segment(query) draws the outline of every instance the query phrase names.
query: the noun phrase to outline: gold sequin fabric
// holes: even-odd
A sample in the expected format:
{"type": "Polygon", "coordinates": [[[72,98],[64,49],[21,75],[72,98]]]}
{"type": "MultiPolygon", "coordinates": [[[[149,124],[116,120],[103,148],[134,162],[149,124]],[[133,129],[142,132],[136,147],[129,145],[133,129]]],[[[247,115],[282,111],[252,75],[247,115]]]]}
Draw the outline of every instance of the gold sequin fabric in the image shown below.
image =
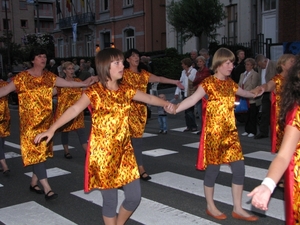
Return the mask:
{"type": "Polygon", "coordinates": [[[128,118],[129,118],[132,99],[136,92],[136,91],[127,86],[121,85],[117,91],[108,90],[99,83],[93,85],[83,92],[90,98],[92,112],[91,116],[92,122],[85,168],[85,192],[95,188],[104,189],[117,188],[129,183],[139,178],[139,174],[130,137],[128,118]]]}
{"type": "MultiPolygon", "coordinates": [[[[74,88],[62,87],[64,88],[57,87],[57,90],[58,102],[55,114],[55,120],[59,118],[67,109],[80,99],[80,98],[82,94],[82,88],[74,88]]],[[[58,131],[66,132],[74,130],[85,127],[84,122],[84,112],[81,112],[78,116],[70,121],[66,124],[61,127],[58,131]]],[[[77,78],[73,81],[80,82],[82,81],[81,80],[77,78]]]]}
{"type": "Polygon", "coordinates": [[[238,85],[230,78],[224,80],[220,80],[214,76],[210,76],[201,83],[202,88],[203,88],[208,96],[207,102],[205,126],[202,131],[203,134],[200,141],[204,141],[204,160],[206,165],[211,164],[220,165],[218,164],[228,163],[244,159],[238,135],[238,131],[235,122],[234,110],[235,94],[238,89],[238,85]]]}
{"type": "Polygon", "coordinates": [[[24,166],[35,164],[46,161],[47,157],[53,157],[52,141],[47,144],[45,140],[38,144],[34,144],[34,139],[38,133],[39,134],[47,130],[53,122],[52,103],[52,93],[56,80],[56,75],[45,70],[41,76],[37,77],[30,75],[28,71],[21,71],[13,80],[14,84],[16,87],[16,92],[18,93],[19,105],[20,131],[20,138],[21,152],[24,166]]]}
{"type": "MultiPolygon", "coordinates": [[[[147,108],[145,103],[138,102],[136,101],[131,101],[131,106],[129,120],[130,134],[131,132],[132,137],[137,138],[138,138],[142,137],[147,119],[147,108]]],[[[139,90],[146,93],[148,83],[150,75],[150,73],[144,70],[143,70],[139,73],[134,72],[129,69],[124,69],[122,84],[128,85],[135,90],[139,90]]]]}
{"type": "Polygon", "coordinates": [[[278,121],[279,117],[280,107],[281,97],[280,95],[282,91],[282,89],[284,78],[282,75],[278,74],[271,79],[275,84],[274,96],[275,96],[275,121],[272,121],[271,119],[271,126],[275,127],[276,135],[276,146],[273,152],[278,152],[279,149],[283,138],[284,131],[280,129],[278,121]]]}
{"type": "MultiPolygon", "coordinates": [[[[293,225],[300,225],[300,142],[298,142],[297,146],[294,152],[292,160],[290,162],[289,166],[286,171],[285,176],[285,197],[286,219],[286,224],[293,225]]],[[[293,110],[287,114],[286,124],[290,125],[296,128],[300,131],[300,106],[295,106],[293,110]]]]}
{"type": "MultiPolygon", "coordinates": [[[[6,137],[10,135],[10,111],[8,105],[8,96],[3,96],[5,97],[0,98],[0,133],[0,137],[6,137]]],[[[5,81],[0,80],[0,88],[6,86],[8,83],[5,81]]]]}

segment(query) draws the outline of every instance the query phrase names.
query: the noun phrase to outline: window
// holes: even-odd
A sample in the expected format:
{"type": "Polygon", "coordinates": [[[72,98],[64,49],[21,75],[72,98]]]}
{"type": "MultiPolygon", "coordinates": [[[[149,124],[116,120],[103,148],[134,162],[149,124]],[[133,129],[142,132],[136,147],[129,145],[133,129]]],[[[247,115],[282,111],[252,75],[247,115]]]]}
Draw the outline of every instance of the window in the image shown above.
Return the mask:
{"type": "Polygon", "coordinates": [[[72,57],[76,57],[77,55],[76,42],[73,42],[73,37],[70,37],[71,49],[71,55],[72,57]]]}
{"type": "Polygon", "coordinates": [[[63,39],[58,39],[58,57],[63,58],[64,56],[64,43],[63,39]]]}
{"type": "Polygon", "coordinates": [[[263,11],[268,11],[277,9],[276,8],[276,0],[264,0],[263,5],[263,11]]]}
{"type": "Polygon", "coordinates": [[[228,44],[233,45],[231,44],[236,44],[237,38],[237,5],[231,5],[227,8],[227,12],[228,28],[228,44]]]}
{"type": "Polygon", "coordinates": [[[10,20],[8,19],[9,20],[3,19],[3,29],[5,30],[9,30],[10,28],[10,20]]]}
{"type": "Polygon", "coordinates": [[[132,48],[134,48],[135,44],[134,30],[133,29],[129,29],[125,31],[125,46],[126,50],[125,48],[126,51],[132,48]]]}
{"type": "Polygon", "coordinates": [[[107,32],[103,34],[104,46],[104,48],[110,48],[110,43],[111,37],[110,36],[110,32],[107,32]]]}
{"type": "Polygon", "coordinates": [[[124,0],[124,4],[125,8],[127,6],[132,6],[133,4],[133,0],[124,0]]]}
{"type": "Polygon", "coordinates": [[[10,9],[9,5],[10,6],[9,0],[2,0],[2,10],[6,10],[5,9],[9,10],[10,9]]]}
{"type": "Polygon", "coordinates": [[[26,20],[21,20],[21,28],[28,28],[28,21],[26,20]]]}
{"type": "Polygon", "coordinates": [[[101,3],[101,10],[100,8],[101,12],[102,12],[110,10],[109,9],[109,0],[103,0],[101,1],[102,5],[101,3]]]}
{"type": "Polygon", "coordinates": [[[93,50],[94,50],[92,46],[91,39],[92,39],[91,35],[88,35],[85,37],[86,41],[86,56],[90,56],[89,57],[93,56],[93,52],[94,54],[93,50]]]}
{"type": "Polygon", "coordinates": [[[19,3],[19,9],[22,10],[26,10],[27,9],[27,5],[25,0],[20,0],[19,3]]]}

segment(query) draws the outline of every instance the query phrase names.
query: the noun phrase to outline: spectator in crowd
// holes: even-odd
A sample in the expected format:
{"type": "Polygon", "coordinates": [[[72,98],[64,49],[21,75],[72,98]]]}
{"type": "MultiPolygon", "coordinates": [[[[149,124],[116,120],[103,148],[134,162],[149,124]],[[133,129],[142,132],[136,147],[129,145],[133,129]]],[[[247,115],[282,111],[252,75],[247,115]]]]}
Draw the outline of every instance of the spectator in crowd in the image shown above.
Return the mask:
{"type": "Polygon", "coordinates": [[[216,74],[207,78],[200,84],[195,93],[181,102],[173,111],[166,107],[165,110],[169,113],[175,114],[189,108],[194,105],[202,98],[206,95],[208,96],[205,106],[205,125],[202,130],[196,168],[201,170],[205,169],[204,184],[204,191],[207,204],[206,214],[218,220],[223,220],[228,217],[216,207],[214,200],[214,185],[220,169],[221,164],[229,164],[232,171],[232,186],[233,206],[232,217],[236,219],[247,221],[257,221],[258,217],[251,215],[242,208],[242,200],[243,186],[245,174],[245,170],[244,159],[235,123],[234,108],[235,95],[252,98],[256,95],[240,88],[232,79],[228,79],[233,68],[233,64],[235,57],[233,53],[228,49],[224,48],[219,48],[216,52],[213,58],[212,68],[216,74]]]}
{"type": "Polygon", "coordinates": [[[59,77],[64,78],[64,72],[62,70],[62,66],[65,61],[63,60],[61,60],[60,64],[57,68],[59,76],[59,77]]]}
{"type": "MultiPolygon", "coordinates": [[[[123,83],[143,92],[146,92],[148,83],[167,83],[176,85],[183,89],[183,87],[179,80],[173,80],[166,78],[162,76],[157,76],[141,68],[140,57],[140,52],[136,49],[129,49],[125,54],[125,60],[124,65],[125,67],[122,82],[123,83]]],[[[130,113],[129,118],[129,127],[131,135],[131,139],[140,174],[140,178],[145,181],[152,179],[146,172],[143,164],[142,155],[143,141],[142,137],[147,119],[147,108],[145,104],[136,101],[132,101],[130,113]]]]}
{"type": "Polygon", "coordinates": [[[139,90],[133,89],[128,85],[124,85],[119,82],[123,74],[122,72],[124,67],[123,62],[124,56],[120,50],[113,48],[107,48],[97,53],[95,61],[100,82],[85,90],[81,98],[62,115],[47,131],[40,134],[35,138],[35,143],[49,142],[57,129],[72,119],[78,116],[80,112],[90,105],[92,113],[91,133],[89,140],[89,147],[86,158],[84,188],[86,192],[95,189],[100,189],[103,201],[102,213],[104,224],[118,225],[125,224],[131,215],[138,206],[141,199],[141,190],[139,178],[139,173],[134,154],[133,148],[130,140],[131,136],[129,129],[129,121],[131,103],[135,100],[147,104],[162,106],[170,105],[171,104],[154,96],[148,95],[139,90]],[[123,188],[125,199],[117,211],[118,199],[118,188],[123,188]],[[44,137],[48,137],[46,141],[41,141],[44,137]]]}
{"type": "Polygon", "coordinates": [[[150,63],[151,59],[150,57],[146,56],[141,56],[141,64],[142,62],[145,66],[146,67],[142,69],[144,69],[151,73],[152,73],[152,69],[149,63],[150,63]]]}
{"type": "Polygon", "coordinates": [[[86,63],[86,64],[88,71],[89,72],[91,76],[95,76],[95,71],[93,67],[91,66],[91,62],[89,59],[86,63]]]}
{"type": "Polygon", "coordinates": [[[53,73],[58,76],[59,75],[56,63],[54,59],[52,59],[49,61],[49,65],[47,69],[49,69],[47,70],[53,73]]]}
{"type": "MultiPolygon", "coordinates": [[[[181,74],[180,81],[183,85],[185,90],[181,90],[178,86],[175,91],[175,96],[174,96],[176,100],[179,99],[179,95],[181,94],[182,95],[182,99],[184,99],[190,96],[194,93],[193,82],[196,76],[197,71],[196,69],[192,67],[192,60],[189,58],[185,58],[181,61],[181,65],[183,69],[181,74]]],[[[185,118],[186,126],[187,126],[184,132],[194,132],[198,130],[197,127],[196,121],[195,119],[194,106],[191,106],[191,107],[185,110],[185,118]]]]}
{"type": "Polygon", "coordinates": [[[75,72],[76,75],[77,71],[81,68],[79,66],[76,58],[75,57],[72,61],[75,67],[74,66],[75,72]]]}
{"type": "MultiPolygon", "coordinates": [[[[164,109],[163,107],[158,106],[158,117],[159,129],[160,127],[159,132],[161,134],[167,134],[168,127],[167,124],[167,114],[164,109]]],[[[158,97],[166,101],[166,97],[165,94],[159,94],[158,97]]]]}
{"type": "MultiPolygon", "coordinates": [[[[195,90],[196,92],[196,90],[203,80],[211,75],[210,71],[206,66],[206,58],[205,60],[204,56],[198,56],[196,59],[198,68],[199,68],[196,74],[195,78],[193,82],[193,86],[195,90]]],[[[197,133],[197,134],[201,134],[202,128],[202,99],[201,99],[195,104],[199,119],[199,130],[197,133]]]]}
{"type": "MultiPolygon", "coordinates": [[[[259,139],[268,137],[269,133],[270,115],[270,109],[271,105],[270,96],[270,91],[269,93],[268,91],[263,93],[262,97],[261,114],[259,124],[259,133],[253,138],[255,139],[259,139]]],[[[267,58],[263,55],[262,54],[258,54],[255,59],[258,67],[258,72],[260,79],[260,84],[262,85],[268,83],[276,74],[276,62],[271,60],[267,58]]]]}
{"type": "Polygon", "coordinates": [[[88,70],[87,64],[85,63],[81,63],[80,65],[80,69],[77,71],[76,76],[78,78],[83,81],[89,78],[90,76],[91,78],[91,75],[88,70]]]}
{"type": "MultiPolygon", "coordinates": [[[[249,91],[259,86],[260,82],[258,74],[254,69],[256,64],[254,59],[252,58],[248,58],[244,60],[246,72],[244,72],[240,75],[239,86],[240,87],[245,90],[249,91]]],[[[242,136],[254,137],[257,133],[257,120],[260,104],[261,106],[261,98],[250,98],[249,101],[249,108],[247,114],[246,112],[245,128],[245,132],[241,134],[243,135],[242,136]]]]}
{"type": "MultiPolygon", "coordinates": [[[[209,69],[211,69],[212,63],[212,57],[210,55],[208,50],[204,48],[203,48],[199,51],[199,55],[204,57],[206,60],[206,67],[209,69]]],[[[211,74],[213,74],[213,71],[211,71],[211,74]]]]}
{"type": "Polygon", "coordinates": [[[294,64],[289,70],[284,82],[281,97],[281,103],[279,119],[281,130],[284,130],[284,136],[277,155],[272,162],[270,166],[267,174],[261,185],[253,189],[247,196],[252,197],[251,202],[253,206],[261,210],[268,210],[268,204],[271,196],[277,185],[284,173],[285,181],[284,197],[285,211],[285,224],[290,225],[294,225],[299,223],[300,214],[299,207],[299,199],[300,187],[299,183],[300,179],[300,174],[299,170],[300,166],[300,162],[299,158],[300,152],[300,101],[299,97],[300,75],[300,61],[298,56],[294,64]]]}
{"type": "Polygon", "coordinates": [[[190,58],[192,62],[192,67],[196,69],[197,71],[198,69],[196,58],[198,57],[198,51],[195,49],[193,49],[190,53],[190,58]]]}
{"type": "Polygon", "coordinates": [[[237,58],[234,64],[234,69],[232,70],[231,77],[232,78],[234,82],[239,83],[240,79],[240,75],[245,72],[245,64],[244,60],[245,58],[245,54],[244,50],[237,50],[236,54],[237,58]]]}

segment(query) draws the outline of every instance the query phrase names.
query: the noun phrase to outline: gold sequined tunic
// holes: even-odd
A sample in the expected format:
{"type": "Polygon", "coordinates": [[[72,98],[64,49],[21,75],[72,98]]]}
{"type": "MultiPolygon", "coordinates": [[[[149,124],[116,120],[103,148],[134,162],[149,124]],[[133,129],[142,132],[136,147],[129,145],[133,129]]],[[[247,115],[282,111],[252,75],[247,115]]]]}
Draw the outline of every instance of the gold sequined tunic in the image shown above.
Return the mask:
{"type": "Polygon", "coordinates": [[[271,79],[275,84],[275,89],[271,94],[271,118],[270,122],[271,138],[271,152],[275,153],[279,150],[283,137],[284,131],[280,129],[278,121],[279,115],[280,110],[281,94],[284,78],[282,75],[278,74],[271,79]]]}
{"type": "Polygon", "coordinates": [[[208,164],[213,164],[217,165],[225,163],[228,163],[244,159],[235,122],[234,110],[235,94],[238,89],[238,85],[233,80],[229,78],[225,80],[220,80],[214,76],[210,76],[203,81],[200,86],[203,88],[208,96],[205,115],[206,116],[200,142],[198,161],[202,161],[202,166],[197,162],[197,169],[205,169],[208,164]]]}
{"type": "Polygon", "coordinates": [[[52,141],[48,145],[44,140],[39,144],[34,144],[34,139],[36,135],[41,133],[48,129],[53,122],[52,105],[52,93],[56,80],[56,75],[45,70],[42,75],[43,76],[37,77],[30,75],[28,71],[21,71],[13,80],[16,90],[17,94],[18,92],[19,106],[20,128],[20,138],[21,152],[24,166],[35,164],[46,161],[47,157],[53,157],[52,141]]]}
{"type": "MultiPolygon", "coordinates": [[[[136,138],[140,138],[143,135],[147,118],[147,108],[145,103],[138,102],[136,101],[131,101],[131,106],[129,120],[130,134],[131,132],[132,137],[136,138]]],[[[146,93],[148,83],[150,75],[151,74],[147,71],[143,70],[139,73],[134,72],[129,69],[124,69],[123,78],[122,83],[128,85],[135,90],[139,90],[146,93]]]]}
{"type": "MultiPolygon", "coordinates": [[[[6,137],[10,135],[10,111],[8,105],[8,95],[1,98],[0,99],[0,113],[1,111],[0,118],[0,137],[6,137]]],[[[0,87],[3,87],[7,85],[8,83],[4,81],[0,80],[0,87]]]]}
{"type": "Polygon", "coordinates": [[[113,91],[106,89],[99,83],[93,85],[83,92],[90,98],[92,112],[91,116],[92,122],[85,167],[85,181],[84,190],[89,191],[95,188],[104,189],[118,188],[139,178],[139,173],[130,138],[128,118],[129,116],[132,99],[136,92],[136,91],[121,84],[117,91],[113,91]]]}
{"type": "MultiPolygon", "coordinates": [[[[61,88],[57,87],[57,90],[58,102],[55,114],[55,120],[59,118],[67,109],[80,99],[80,98],[82,94],[82,88],[66,88],[68,87],[61,88]]],[[[70,121],[66,124],[62,126],[58,131],[67,132],[74,130],[85,127],[84,122],[84,112],[81,112],[77,117],[70,121]]],[[[73,80],[77,82],[83,82],[79,79],[77,78],[73,80]]]]}

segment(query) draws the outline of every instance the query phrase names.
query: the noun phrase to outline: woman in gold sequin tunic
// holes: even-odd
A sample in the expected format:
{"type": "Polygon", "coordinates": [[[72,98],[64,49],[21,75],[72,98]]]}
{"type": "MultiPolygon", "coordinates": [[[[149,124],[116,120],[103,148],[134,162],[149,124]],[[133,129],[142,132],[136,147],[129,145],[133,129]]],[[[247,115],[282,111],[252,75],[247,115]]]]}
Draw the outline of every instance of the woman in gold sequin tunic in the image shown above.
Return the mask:
{"type": "Polygon", "coordinates": [[[124,224],[139,204],[141,198],[141,194],[138,169],[130,139],[129,125],[128,121],[130,113],[132,100],[160,106],[164,106],[169,105],[169,103],[154,96],[148,95],[140,91],[136,91],[129,86],[120,84],[120,80],[123,75],[123,54],[119,49],[112,48],[102,50],[97,54],[95,59],[98,75],[100,82],[92,86],[85,90],[81,98],[72,106],[51,126],[49,130],[37,136],[34,142],[38,143],[45,137],[47,137],[47,143],[51,139],[56,129],[75,117],[90,104],[92,121],[91,132],[88,145],[85,169],[85,177],[84,190],[89,191],[96,188],[100,189],[103,199],[103,204],[102,213],[105,224],[124,224]],[[117,197],[118,188],[123,187],[125,194],[125,199],[120,207],[118,216],[116,215],[117,197]]]}
{"type": "Polygon", "coordinates": [[[219,48],[214,55],[212,67],[215,73],[214,75],[204,79],[197,89],[195,93],[181,102],[174,113],[179,112],[197,103],[202,98],[204,108],[203,113],[205,118],[203,121],[203,127],[201,135],[198,157],[196,168],[201,170],[205,169],[204,186],[204,190],[207,203],[206,213],[216,219],[222,220],[228,218],[225,214],[218,210],[213,199],[215,181],[218,175],[220,169],[220,165],[225,163],[230,165],[233,174],[232,181],[233,208],[232,215],[234,218],[249,221],[257,221],[258,217],[251,215],[243,209],[241,204],[242,200],[243,184],[245,173],[244,159],[238,135],[238,131],[235,124],[234,107],[235,95],[250,98],[256,97],[253,93],[242,89],[229,77],[233,68],[233,63],[235,58],[233,53],[229,50],[225,48],[219,48]],[[203,97],[207,95],[207,100],[203,97]]]}
{"type": "Polygon", "coordinates": [[[268,206],[271,195],[284,173],[285,186],[284,190],[285,214],[285,225],[300,225],[300,213],[299,209],[300,199],[300,170],[299,172],[300,164],[300,101],[299,97],[300,75],[300,59],[298,55],[295,61],[294,65],[291,67],[286,76],[281,95],[281,107],[279,117],[280,128],[284,130],[284,136],[280,147],[278,153],[270,165],[267,175],[260,186],[257,187],[247,195],[252,198],[252,205],[262,210],[268,210],[268,206]]]}
{"type": "MultiPolygon", "coordinates": [[[[72,155],[69,153],[68,142],[68,135],[70,131],[76,131],[79,141],[83,148],[86,152],[87,144],[87,138],[85,132],[84,116],[84,112],[82,112],[75,118],[69,122],[59,129],[61,133],[61,142],[63,146],[64,150],[64,157],[68,159],[72,159],[72,155]]],[[[55,113],[55,119],[59,118],[66,110],[68,108],[74,104],[75,102],[79,100],[82,94],[83,88],[71,88],[65,87],[63,88],[57,88],[57,101],[58,99],[57,107],[55,113]]],[[[62,71],[64,74],[67,81],[81,82],[80,78],[74,78],[75,66],[72,62],[67,61],[62,64],[62,71]]]]}
{"type": "Polygon", "coordinates": [[[276,153],[279,149],[283,136],[283,130],[279,128],[278,117],[279,117],[281,96],[280,96],[283,84],[284,78],[287,75],[288,71],[294,63],[295,61],[295,56],[291,54],[283,54],[278,60],[276,69],[278,73],[278,74],[273,77],[268,83],[262,85],[262,88],[263,86],[265,92],[271,92],[271,117],[270,121],[271,141],[271,151],[272,153],[276,153]]]}
{"type": "MultiPolygon", "coordinates": [[[[1,98],[0,99],[0,113],[1,111],[0,118],[0,161],[4,175],[7,176],[9,175],[10,171],[7,165],[5,158],[4,149],[5,137],[9,136],[10,134],[10,111],[8,105],[8,95],[1,98]]],[[[0,80],[0,88],[6,86],[8,83],[6,81],[0,80]]]]}
{"type": "Polygon", "coordinates": [[[4,96],[13,91],[17,91],[19,102],[20,132],[20,141],[22,158],[24,166],[32,166],[33,170],[33,173],[30,186],[30,190],[39,194],[45,193],[46,200],[51,200],[57,198],[57,194],[52,191],[47,179],[47,176],[45,164],[46,159],[53,156],[52,142],[47,144],[44,142],[38,145],[33,142],[35,136],[49,127],[53,121],[52,106],[52,94],[54,86],[65,87],[73,87],[88,86],[86,83],[70,82],[58,77],[52,73],[44,70],[47,61],[46,50],[38,48],[34,48],[30,54],[30,59],[33,67],[16,75],[12,82],[0,89],[0,97],[4,96]],[[42,185],[44,190],[41,190],[38,184],[38,180],[42,185]]]}
{"type": "MultiPolygon", "coordinates": [[[[139,90],[146,93],[148,83],[166,83],[176,85],[180,88],[184,88],[179,80],[172,80],[161,76],[157,76],[141,68],[142,63],[140,63],[140,52],[136,49],[129,49],[125,54],[125,60],[124,64],[125,68],[122,83],[130,86],[134,89],[139,90]]],[[[130,127],[131,139],[137,163],[139,168],[140,178],[146,181],[152,178],[146,173],[143,165],[142,154],[143,147],[142,136],[144,132],[145,126],[147,119],[147,109],[146,104],[132,100],[129,121],[130,127]]]]}

